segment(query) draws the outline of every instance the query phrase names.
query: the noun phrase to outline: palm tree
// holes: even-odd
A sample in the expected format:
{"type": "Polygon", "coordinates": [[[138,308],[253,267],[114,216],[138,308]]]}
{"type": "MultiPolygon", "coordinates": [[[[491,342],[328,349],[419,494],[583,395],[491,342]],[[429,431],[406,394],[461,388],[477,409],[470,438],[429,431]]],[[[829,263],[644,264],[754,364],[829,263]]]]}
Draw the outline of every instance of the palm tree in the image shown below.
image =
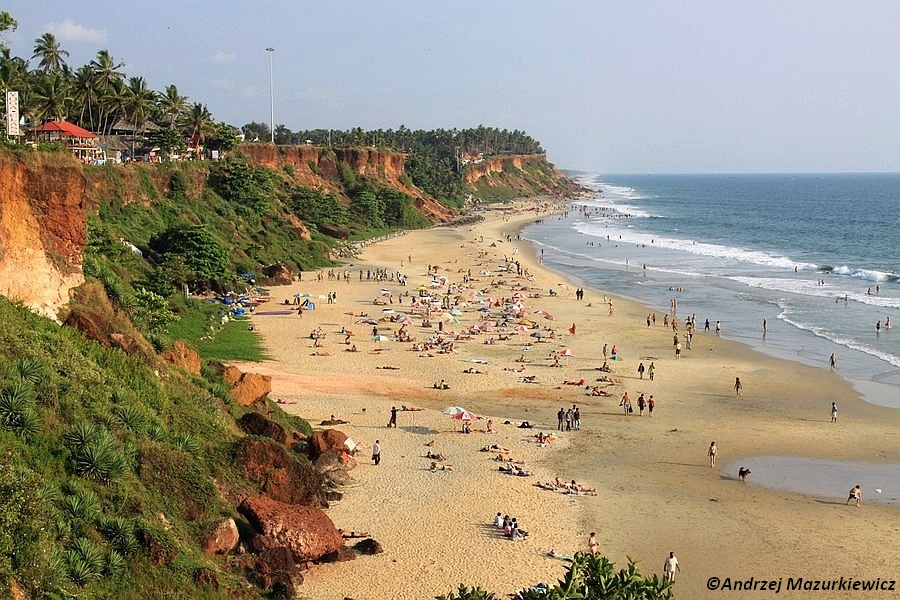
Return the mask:
{"type": "Polygon", "coordinates": [[[106,133],[108,127],[115,121],[110,119],[111,115],[121,113],[124,102],[124,86],[122,82],[125,73],[120,70],[125,64],[117,61],[110,55],[109,50],[99,50],[96,56],[89,64],[94,73],[94,80],[97,91],[100,97],[100,121],[99,125],[106,133]]]}
{"type": "Polygon", "coordinates": [[[215,125],[212,119],[212,115],[206,106],[200,103],[194,103],[190,107],[184,118],[184,125],[189,134],[190,141],[189,146],[195,148],[199,157],[200,151],[200,147],[208,136],[215,133],[215,125]]]}
{"type": "Polygon", "coordinates": [[[150,118],[150,114],[153,109],[156,94],[148,88],[143,77],[131,77],[126,88],[126,95],[123,107],[127,117],[134,127],[132,135],[132,156],[134,153],[135,138],[138,132],[143,133],[147,123],[150,118]]]}
{"type": "Polygon", "coordinates": [[[94,130],[94,107],[99,99],[99,95],[93,69],[89,65],[85,65],[75,71],[73,82],[73,90],[76,100],[81,106],[81,110],[79,118],[79,124],[87,129],[94,130]],[[85,119],[85,112],[87,112],[87,122],[85,119]]]}
{"type": "Polygon", "coordinates": [[[169,117],[169,128],[174,129],[176,122],[185,111],[187,107],[187,97],[179,95],[176,85],[168,85],[165,89],[165,93],[159,95],[158,100],[159,106],[165,115],[169,117]]]}
{"type": "Polygon", "coordinates": [[[48,119],[65,120],[74,98],[68,82],[64,77],[57,73],[46,73],[38,79],[33,91],[32,100],[34,104],[35,113],[39,119],[48,119]]]}
{"type": "Polygon", "coordinates": [[[101,119],[104,135],[108,135],[113,125],[118,118],[126,116],[126,107],[129,96],[129,91],[121,79],[113,79],[108,87],[103,92],[100,99],[100,107],[101,119]]]}
{"type": "Polygon", "coordinates": [[[0,87],[11,90],[22,91],[26,85],[28,73],[28,62],[19,57],[11,57],[9,48],[4,47],[0,49],[0,87]]]}
{"type": "Polygon", "coordinates": [[[63,49],[52,33],[45,33],[35,40],[35,44],[33,58],[40,58],[39,69],[45,73],[60,73],[66,69],[66,64],[64,58],[69,56],[69,52],[63,49]]]}

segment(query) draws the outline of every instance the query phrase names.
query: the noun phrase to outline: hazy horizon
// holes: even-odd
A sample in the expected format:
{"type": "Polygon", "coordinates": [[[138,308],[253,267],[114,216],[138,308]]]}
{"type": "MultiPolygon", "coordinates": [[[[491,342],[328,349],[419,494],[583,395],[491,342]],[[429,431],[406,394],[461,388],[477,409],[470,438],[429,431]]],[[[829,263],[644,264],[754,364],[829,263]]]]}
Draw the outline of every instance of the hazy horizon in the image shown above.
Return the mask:
{"type": "Polygon", "coordinates": [[[900,111],[896,111],[900,74],[889,66],[900,60],[900,38],[894,30],[900,19],[900,3],[877,0],[861,4],[804,0],[788,3],[765,0],[751,5],[698,1],[682,6],[660,0],[625,3],[576,1],[548,2],[499,0],[488,3],[460,0],[450,5],[389,0],[368,4],[266,1],[228,5],[201,0],[185,3],[161,0],[150,5],[82,2],[12,0],[5,8],[19,23],[18,31],[5,36],[13,54],[30,60],[36,37],[51,31],[70,54],[67,63],[74,68],[87,64],[101,48],[126,64],[126,74],[143,76],[155,91],[173,83],[192,101],[206,103],[215,118],[239,126],[251,121],[269,122],[269,52],[271,46],[276,122],[289,128],[444,129],[484,126],[523,130],[541,142],[551,162],[564,169],[627,174],[725,173],[859,173],[900,171],[900,111]]]}

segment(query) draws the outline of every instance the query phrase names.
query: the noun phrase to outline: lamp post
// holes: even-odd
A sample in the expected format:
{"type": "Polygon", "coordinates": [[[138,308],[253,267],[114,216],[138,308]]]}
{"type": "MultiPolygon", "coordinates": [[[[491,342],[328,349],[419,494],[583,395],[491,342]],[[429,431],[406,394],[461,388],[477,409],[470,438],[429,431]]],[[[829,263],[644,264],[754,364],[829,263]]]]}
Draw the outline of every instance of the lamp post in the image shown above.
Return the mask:
{"type": "Polygon", "coordinates": [[[275,51],[275,47],[268,47],[266,50],[269,56],[270,102],[270,127],[271,141],[274,145],[275,140],[274,137],[274,94],[273,79],[272,56],[275,51]]]}

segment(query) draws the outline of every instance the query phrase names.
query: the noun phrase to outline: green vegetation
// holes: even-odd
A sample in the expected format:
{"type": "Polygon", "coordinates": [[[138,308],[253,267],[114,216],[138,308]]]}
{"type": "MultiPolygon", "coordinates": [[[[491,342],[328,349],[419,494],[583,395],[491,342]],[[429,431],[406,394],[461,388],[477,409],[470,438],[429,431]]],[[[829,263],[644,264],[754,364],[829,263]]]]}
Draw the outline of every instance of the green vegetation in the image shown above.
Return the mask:
{"type": "MultiPolygon", "coordinates": [[[[638,570],[635,562],[629,559],[627,567],[616,570],[615,565],[602,555],[591,555],[587,553],[577,553],[565,575],[555,586],[525,589],[514,595],[515,600],[668,600],[674,599],[672,583],[661,579],[658,575],[644,576],[638,570]]],[[[471,589],[461,585],[456,592],[437,597],[437,600],[500,600],[495,594],[476,587],[471,589]]]]}
{"type": "MultiPolygon", "coordinates": [[[[81,336],[76,330],[56,325],[0,297],[0,371],[3,383],[0,393],[0,535],[0,596],[8,597],[12,577],[30,596],[118,598],[126,588],[131,597],[230,597],[228,590],[245,589],[241,573],[231,574],[221,562],[199,551],[199,539],[219,519],[234,515],[235,491],[248,488],[234,468],[233,453],[241,436],[233,422],[244,411],[233,405],[215,379],[187,378],[174,371],[161,379],[140,355],[126,356],[119,350],[107,350],[81,336]],[[195,588],[193,574],[204,567],[217,570],[222,592],[195,588]]],[[[309,432],[309,425],[284,414],[273,404],[274,417],[291,428],[309,432]]]]}

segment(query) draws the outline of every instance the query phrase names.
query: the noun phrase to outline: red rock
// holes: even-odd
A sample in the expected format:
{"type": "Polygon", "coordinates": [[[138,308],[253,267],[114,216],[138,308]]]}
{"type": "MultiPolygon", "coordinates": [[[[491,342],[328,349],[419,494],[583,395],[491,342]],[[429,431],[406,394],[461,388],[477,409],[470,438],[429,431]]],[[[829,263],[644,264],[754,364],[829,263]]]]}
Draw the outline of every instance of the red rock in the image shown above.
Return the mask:
{"type": "Polygon", "coordinates": [[[237,545],[239,541],[239,533],[234,519],[229,517],[221,521],[206,537],[203,541],[202,546],[205,553],[212,554],[218,554],[222,555],[227,554],[233,550],[237,545]]]}
{"type": "Polygon", "coordinates": [[[270,285],[290,285],[293,281],[293,274],[289,267],[284,263],[280,262],[263,268],[263,274],[267,280],[271,281],[270,285]]]}
{"type": "Polygon", "coordinates": [[[324,478],[304,457],[298,457],[276,442],[250,438],[246,438],[240,441],[236,453],[236,461],[238,468],[244,477],[257,485],[259,490],[277,501],[294,504],[305,504],[317,506],[321,504],[320,496],[324,478]]]}
{"type": "Polygon", "coordinates": [[[161,359],[168,363],[184,369],[188,372],[196,375],[200,375],[201,364],[201,360],[199,355],[196,350],[187,346],[180,340],[176,340],[171,347],[163,351],[160,355],[161,359]]]}
{"type": "Polygon", "coordinates": [[[239,419],[238,423],[242,430],[247,434],[261,436],[270,438],[280,443],[285,443],[287,440],[287,434],[284,427],[261,414],[256,412],[248,412],[239,419]]]}
{"type": "MultiPolygon", "coordinates": [[[[303,578],[294,560],[293,555],[287,547],[275,547],[261,553],[256,562],[254,572],[258,585],[264,589],[274,591],[289,591],[303,582],[303,578]]],[[[286,597],[292,598],[296,597],[296,590],[294,589],[294,594],[286,597]]]]}
{"type": "Polygon", "coordinates": [[[265,496],[256,496],[244,500],[238,507],[238,511],[245,516],[258,534],[252,540],[253,549],[260,553],[282,546],[288,548],[296,562],[314,561],[325,555],[336,551],[343,546],[343,538],[325,512],[318,508],[310,506],[301,506],[282,503],[265,496]]]}
{"type": "Polygon", "coordinates": [[[354,545],[354,549],[362,554],[371,555],[382,553],[383,549],[380,543],[370,537],[366,539],[362,540],[354,545]]]}
{"type": "Polygon", "coordinates": [[[327,429],[324,431],[314,433],[310,439],[309,444],[311,454],[315,459],[329,450],[339,453],[347,451],[345,443],[348,437],[345,433],[334,429],[327,429]]]}
{"type": "Polygon", "coordinates": [[[220,371],[225,381],[230,387],[230,393],[235,402],[242,406],[252,406],[263,401],[271,391],[271,376],[262,375],[255,373],[245,373],[232,366],[226,367],[220,364],[220,371]]]}

